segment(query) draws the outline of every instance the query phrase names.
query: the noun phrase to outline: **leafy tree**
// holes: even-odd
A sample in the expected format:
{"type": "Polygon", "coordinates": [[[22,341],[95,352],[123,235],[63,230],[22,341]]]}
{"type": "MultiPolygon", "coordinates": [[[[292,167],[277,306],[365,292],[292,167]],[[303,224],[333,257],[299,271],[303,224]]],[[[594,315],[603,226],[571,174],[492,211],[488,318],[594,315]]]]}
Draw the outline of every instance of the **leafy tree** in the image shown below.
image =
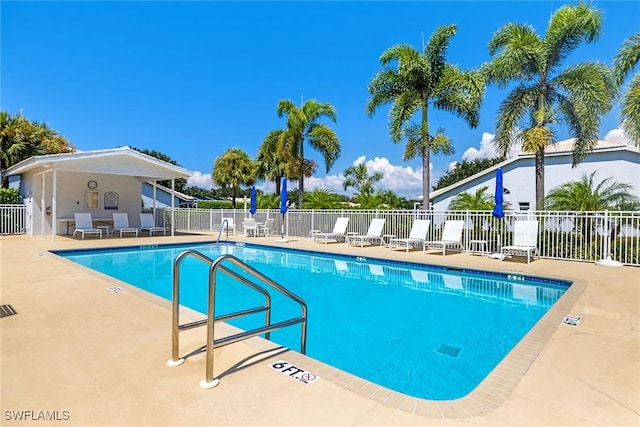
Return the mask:
{"type": "Polygon", "coordinates": [[[485,158],[481,159],[475,159],[471,161],[465,160],[459,163],[451,170],[445,173],[439,180],[433,188],[435,190],[452,185],[464,179],[489,168],[505,160],[505,158],[502,156],[490,159],[485,158]]]}
{"type": "Polygon", "coordinates": [[[572,164],[577,165],[597,143],[601,116],[610,110],[616,89],[610,72],[606,65],[596,62],[586,62],[560,69],[568,56],[583,42],[590,43],[596,40],[601,32],[602,20],[601,12],[587,3],[562,6],[552,15],[548,24],[545,37],[538,36],[532,27],[524,24],[508,23],[497,31],[489,43],[489,51],[493,58],[484,68],[489,81],[494,82],[500,87],[505,87],[512,82],[518,82],[500,106],[496,123],[496,144],[504,156],[514,142],[521,143],[524,151],[535,154],[536,196],[537,209],[542,209],[544,193],[544,149],[554,141],[554,134],[550,125],[560,122],[565,123],[576,140],[572,164]],[[519,123],[525,116],[529,121],[523,125],[519,123]]]}
{"type": "MultiPolygon", "coordinates": [[[[132,149],[141,153],[155,158],[174,165],[180,166],[177,162],[164,153],[159,152],[155,150],[141,149],[132,147],[132,149]]],[[[180,192],[184,192],[187,184],[187,179],[182,178],[178,178],[174,180],[174,189],[180,192]]],[[[171,180],[163,180],[161,181],[157,181],[158,184],[171,189],[171,180]]]]}
{"type": "Polygon", "coordinates": [[[308,209],[337,209],[341,208],[340,200],[340,196],[338,194],[322,189],[317,189],[313,191],[306,193],[304,202],[301,208],[308,209]]]}
{"type": "Polygon", "coordinates": [[[362,193],[371,194],[374,192],[374,188],[373,184],[383,179],[384,175],[380,172],[375,172],[373,175],[369,176],[366,166],[363,162],[357,165],[351,165],[344,170],[343,175],[345,178],[343,186],[346,191],[349,187],[353,187],[362,193]]]}
{"type": "Polygon", "coordinates": [[[431,36],[422,54],[409,45],[403,44],[392,46],[381,55],[380,61],[384,68],[370,81],[368,88],[370,96],[365,110],[371,117],[379,106],[391,103],[389,129],[392,142],[397,143],[406,138],[404,161],[418,156],[422,157],[424,209],[430,205],[429,194],[430,177],[429,172],[430,152],[448,154],[454,153],[451,142],[441,129],[432,134],[429,130],[428,112],[430,107],[439,110],[449,111],[462,118],[473,128],[477,127],[479,120],[479,109],[484,93],[484,82],[479,72],[463,71],[445,61],[445,55],[451,39],[455,34],[457,27],[453,25],[445,25],[437,28],[431,36]],[[412,124],[411,119],[419,110],[421,115],[420,124],[412,124]]]}
{"type": "Polygon", "coordinates": [[[492,210],[494,206],[494,196],[491,194],[487,194],[488,186],[484,186],[477,189],[475,193],[471,194],[467,192],[459,193],[453,198],[448,207],[449,210],[492,210]]]}
{"type": "MultiPolygon", "coordinates": [[[[626,133],[637,146],[640,146],[640,72],[637,72],[630,80],[628,89],[622,100],[622,108],[621,112],[622,126],[626,133]]],[[[638,63],[640,59],[640,31],[625,41],[614,59],[614,70],[617,85],[622,85],[625,79],[638,63]]]]}
{"type": "Polygon", "coordinates": [[[326,125],[318,121],[324,117],[336,122],[336,113],[334,107],[328,103],[321,103],[312,99],[304,102],[301,107],[296,107],[291,100],[280,100],[277,107],[278,117],[286,116],[286,129],[272,131],[265,140],[275,139],[277,148],[283,150],[282,154],[286,160],[287,167],[286,173],[287,177],[298,181],[299,188],[297,206],[303,206],[304,184],[304,178],[312,175],[316,168],[316,163],[304,157],[304,150],[305,142],[324,157],[327,173],[340,154],[341,149],[339,141],[334,131],[326,125]]]}
{"type": "Polygon", "coordinates": [[[215,160],[212,176],[215,183],[223,187],[231,187],[232,191],[232,205],[235,210],[236,206],[236,200],[240,185],[252,185],[255,181],[253,173],[254,163],[246,152],[239,148],[230,148],[215,160]]]}
{"type": "Polygon", "coordinates": [[[580,180],[565,183],[553,188],[547,195],[544,200],[545,209],[551,210],[584,211],[625,210],[637,210],[640,206],[640,200],[632,194],[633,186],[629,184],[612,181],[611,177],[605,179],[596,184],[595,179],[597,172],[596,170],[589,175],[583,174],[580,180]]]}
{"type": "Polygon", "coordinates": [[[0,188],[0,204],[22,204],[22,199],[20,193],[18,189],[0,188]]]}
{"type": "Polygon", "coordinates": [[[45,123],[33,122],[24,117],[20,114],[12,115],[2,110],[0,114],[0,169],[3,174],[2,187],[8,188],[8,178],[4,176],[5,170],[14,165],[30,157],[37,155],[73,152],[74,146],[56,131],[48,127],[45,123]]]}

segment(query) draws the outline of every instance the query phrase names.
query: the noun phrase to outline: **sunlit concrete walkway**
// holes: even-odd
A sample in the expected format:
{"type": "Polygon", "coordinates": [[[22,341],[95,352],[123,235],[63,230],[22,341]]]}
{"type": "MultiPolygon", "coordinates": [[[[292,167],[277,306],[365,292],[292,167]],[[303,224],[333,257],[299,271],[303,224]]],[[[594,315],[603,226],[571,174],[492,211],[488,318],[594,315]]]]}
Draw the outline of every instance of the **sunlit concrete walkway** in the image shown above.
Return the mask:
{"type": "MultiPolygon", "coordinates": [[[[225,372],[219,387],[207,391],[198,385],[204,377],[204,354],[191,357],[180,367],[170,368],[164,363],[171,357],[170,303],[51,254],[47,250],[105,246],[151,244],[211,240],[212,236],[195,236],[88,239],[84,241],[61,236],[53,243],[50,238],[19,236],[0,236],[0,304],[11,304],[19,313],[0,320],[1,425],[138,426],[301,426],[305,425],[348,426],[484,425],[489,426],[590,425],[609,426],[640,426],[640,268],[605,268],[589,263],[537,260],[530,264],[455,253],[445,256],[414,252],[408,253],[377,247],[347,247],[343,244],[315,245],[305,238],[277,244],[276,237],[247,238],[239,236],[232,239],[278,246],[513,272],[574,280],[582,289],[561,314],[582,317],[579,327],[556,324],[544,327],[540,335],[546,337],[533,361],[522,369],[526,373],[515,380],[505,378],[505,389],[498,385],[481,385],[496,392],[484,402],[494,402],[490,408],[479,402],[481,415],[472,416],[449,404],[367,392],[367,383],[292,351],[281,352],[271,343],[258,338],[216,349],[216,373],[225,372]],[[321,379],[307,386],[270,368],[271,361],[286,359],[319,375],[321,379]],[[126,290],[122,293],[111,293],[107,288],[116,285],[126,290]]],[[[204,342],[204,327],[181,334],[181,351],[199,348],[204,342]]]]}

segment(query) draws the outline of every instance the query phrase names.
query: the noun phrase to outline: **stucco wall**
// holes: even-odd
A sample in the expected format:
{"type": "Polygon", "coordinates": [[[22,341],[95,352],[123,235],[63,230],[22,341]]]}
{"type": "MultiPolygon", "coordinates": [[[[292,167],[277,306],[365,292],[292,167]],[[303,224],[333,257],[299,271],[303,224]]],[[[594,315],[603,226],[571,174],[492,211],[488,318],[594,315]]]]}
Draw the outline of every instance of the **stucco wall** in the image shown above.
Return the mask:
{"type": "MultiPolygon", "coordinates": [[[[57,176],[57,210],[56,215],[57,219],[68,218],[73,218],[75,212],[91,212],[93,219],[111,219],[113,212],[128,212],[130,227],[140,227],[139,215],[141,208],[141,184],[135,177],[79,172],[72,172],[58,171],[57,176]],[[85,197],[86,191],[98,191],[98,209],[86,209],[85,204],[85,197]],[[106,192],[115,192],[118,196],[118,209],[105,209],[104,198],[106,192]],[[88,188],[88,183],[91,179],[97,183],[97,187],[92,190],[88,188]]],[[[53,171],[45,174],[36,174],[26,173],[21,180],[21,192],[24,197],[31,196],[33,201],[33,235],[40,235],[42,230],[44,235],[51,235],[53,214],[44,216],[44,229],[41,228],[41,212],[48,207],[53,207],[53,171]],[[44,204],[42,200],[41,181],[44,177],[45,187],[44,204]]],[[[65,234],[67,230],[65,222],[58,222],[58,234],[65,234]]],[[[73,232],[73,226],[68,231],[73,232]]]]}
{"type": "MultiPolygon", "coordinates": [[[[555,187],[564,183],[580,180],[583,174],[590,174],[596,170],[595,182],[599,183],[604,179],[611,177],[613,181],[630,184],[634,187],[632,193],[640,198],[640,153],[629,151],[594,152],[576,167],[572,168],[570,155],[557,156],[545,158],[545,195],[555,187]]],[[[509,210],[520,210],[520,203],[528,203],[531,210],[535,208],[535,185],[534,158],[521,158],[503,167],[503,187],[509,190],[509,194],[504,194],[504,200],[509,203],[509,210]]],[[[478,189],[484,186],[488,186],[487,193],[493,195],[495,186],[495,172],[479,177],[448,192],[435,197],[432,201],[435,210],[446,210],[453,197],[459,193],[465,192],[474,193],[478,189]]]]}

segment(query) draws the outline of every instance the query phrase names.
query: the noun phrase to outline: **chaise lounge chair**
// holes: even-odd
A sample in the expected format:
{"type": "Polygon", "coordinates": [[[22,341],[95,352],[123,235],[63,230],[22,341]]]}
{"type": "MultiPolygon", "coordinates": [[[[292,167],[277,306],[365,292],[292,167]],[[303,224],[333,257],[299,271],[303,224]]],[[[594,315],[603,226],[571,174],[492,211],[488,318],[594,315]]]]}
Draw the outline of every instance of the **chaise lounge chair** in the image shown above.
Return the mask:
{"type": "Polygon", "coordinates": [[[152,237],[154,232],[162,232],[166,237],[166,231],[164,227],[159,227],[155,225],[155,221],[153,215],[148,213],[140,213],[141,227],[139,232],[145,231],[149,231],[149,235],[152,237]]]}
{"type": "Polygon", "coordinates": [[[433,241],[427,241],[423,243],[423,253],[426,252],[427,248],[432,249],[442,249],[442,256],[446,255],[446,251],[448,247],[457,247],[463,250],[462,239],[462,233],[464,226],[464,220],[447,220],[445,223],[441,240],[433,241]]]}
{"type": "Polygon", "coordinates": [[[91,213],[74,213],[75,223],[75,229],[73,233],[72,237],[76,235],[76,233],[81,233],[82,239],[84,239],[86,234],[97,234],[102,239],[102,230],[93,226],[93,222],[92,218],[91,213]]]}
{"type": "Polygon", "coordinates": [[[111,234],[119,232],[122,239],[124,233],[135,233],[136,238],[138,235],[138,229],[133,227],[129,227],[128,214],[126,213],[113,213],[113,219],[114,227],[111,234]]]}
{"type": "Polygon", "coordinates": [[[318,232],[314,233],[312,237],[314,242],[316,243],[320,240],[324,241],[325,244],[327,244],[328,240],[332,240],[339,241],[346,238],[347,231],[346,231],[349,220],[349,217],[339,217],[337,219],[332,232],[328,233],[318,232]]]}
{"type": "Polygon", "coordinates": [[[392,250],[398,248],[405,249],[408,253],[411,247],[423,244],[426,240],[430,224],[430,220],[422,220],[416,219],[413,224],[408,238],[399,238],[391,239],[389,243],[389,248],[392,250]]]}
{"type": "Polygon", "coordinates": [[[508,255],[513,256],[527,256],[527,263],[529,263],[532,256],[537,255],[537,246],[538,224],[538,220],[517,220],[514,222],[513,241],[512,245],[501,247],[501,261],[508,255]]]}
{"type": "Polygon", "coordinates": [[[373,242],[380,242],[382,245],[382,237],[385,219],[372,219],[368,230],[366,235],[350,235],[347,240],[347,244],[350,245],[363,247],[365,243],[373,244],[373,242]]]}

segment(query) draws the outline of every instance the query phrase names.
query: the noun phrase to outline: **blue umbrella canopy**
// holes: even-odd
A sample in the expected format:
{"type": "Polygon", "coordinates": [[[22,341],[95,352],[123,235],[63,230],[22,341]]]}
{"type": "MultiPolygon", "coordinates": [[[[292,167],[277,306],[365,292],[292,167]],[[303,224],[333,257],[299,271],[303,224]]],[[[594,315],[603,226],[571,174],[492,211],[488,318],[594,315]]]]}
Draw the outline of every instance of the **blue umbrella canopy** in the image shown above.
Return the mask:
{"type": "Polygon", "coordinates": [[[284,215],[287,211],[287,180],[286,178],[282,178],[281,183],[281,193],[280,208],[280,212],[284,215]]]}
{"type": "Polygon", "coordinates": [[[256,191],[255,186],[252,186],[251,189],[250,208],[249,212],[253,215],[254,214],[255,214],[257,209],[256,196],[256,191]]]}
{"type": "Polygon", "coordinates": [[[496,182],[494,198],[495,200],[495,205],[493,210],[492,215],[497,218],[504,218],[503,205],[503,196],[504,192],[503,185],[503,176],[502,169],[498,168],[496,172],[496,182]]]}

